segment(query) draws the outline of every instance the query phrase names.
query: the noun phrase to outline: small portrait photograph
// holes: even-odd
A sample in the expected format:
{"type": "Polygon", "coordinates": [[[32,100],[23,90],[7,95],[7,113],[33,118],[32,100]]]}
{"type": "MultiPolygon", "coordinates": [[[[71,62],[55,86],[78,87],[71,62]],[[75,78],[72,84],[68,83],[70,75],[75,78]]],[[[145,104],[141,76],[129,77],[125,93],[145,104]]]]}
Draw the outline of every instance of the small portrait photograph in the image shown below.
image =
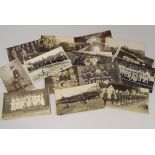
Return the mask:
{"type": "Polygon", "coordinates": [[[42,35],[40,40],[39,47],[39,51],[42,52],[48,52],[60,46],[62,46],[65,52],[71,52],[75,51],[75,47],[74,38],[72,37],[57,36],[47,35],[42,35]]]}
{"type": "Polygon", "coordinates": [[[73,52],[72,54],[68,55],[69,59],[72,61],[72,65],[77,66],[84,66],[95,65],[104,64],[108,63],[112,61],[112,57],[111,56],[103,55],[96,55],[84,53],[78,52],[73,52]]]}
{"type": "Polygon", "coordinates": [[[6,93],[4,94],[3,103],[2,119],[10,119],[26,117],[30,116],[45,115],[49,115],[50,113],[50,108],[48,92],[44,89],[38,89],[40,90],[35,90],[23,92],[16,92],[6,93]]]}
{"type": "Polygon", "coordinates": [[[22,44],[12,47],[7,48],[7,52],[9,61],[10,61],[14,60],[18,58],[23,65],[26,61],[27,61],[41,54],[40,52],[39,54],[39,50],[38,46],[40,41],[39,40],[36,40],[22,44]]]}
{"type": "Polygon", "coordinates": [[[103,48],[105,48],[105,41],[106,37],[112,37],[111,31],[106,31],[104,32],[96,33],[83,36],[75,37],[74,39],[76,46],[76,51],[80,52],[84,52],[85,51],[89,53],[90,54],[103,54],[108,52],[110,51],[107,51],[103,48]]]}
{"type": "Polygon", "coordinates": [[[68,58],[62,47],[59,47],[53,50],[43,54],[28,61],[26,61],[24,65],[28,70],[30,74],[33,81],[35,81],[40,80],[49,76],[55,74],[72,66],[71,62],[68,58]]]}
{"type": "Polygon", "coordinates": [[[149,89],[150,93],[154,90],[153,89],[155,78],[154,79],[155,75],[155,69],[140,65],[131,63],[123,60],[119,60],[118,62],[117,60],[119,67],[120,73],[120,77],[123,84],[128,85],[132,87],[139,87],[149,89]]]}
{"type": "Polygon", "coordinates": [[[131,50],[129,51],[139,57],[140,56],[145,56],[145,44],[141,42],[134,41],[128,40],[118,39],[110,38],[106,38],[105,43],[105,50],[108,51],[113,52],[111,53],[115,54],[117,50],[117,48],[124,47],[126,49],[131,50]]]}
{"type": "Polygon", "coordinates": [[[101,88],[102,88],[108,83],[121,83],[121,81],[119,71],[119,67],[117,62],[112,62],[114,63],[109,63],[97,65],[89,66],[78,66],[78,72],[80,85],[91,84],[89,83],[94,83],[98,82],[101,88]]]}
{"type": "Polygon", "coordinates": [[[128,111],[142,113],[149,113],[149,107],[148,102],[149,104],[149,89],[134,87],[135,88],[121,84],[117,84],[115,83],[111,84],[109,83],[106,87],[101,89],[101,99],[102,97],[105,103],[106,103],[106,107],[114,108],[122,110],[126,110],[128,111]]]}
{"type": "Polygon", "coordinates": [[[79,81],[77,67],[75,66],[73,66],[69,68],[53,75],[49,77],[45,78],[45,87],[48,88],[50,89],[48,90],[52,90],[48,92],[53,92],[55,88],[56,89],[60,89],[73,87],[78,86],[79,86],[79,81]]]}
{"type": "Polygon", "coordinates": [[[62,115],[67,114],[80,112],[93,110],[105,108],[104,101],[104,100],[100,98],[100,88],[98,83],[94,83],[92,84],[91,84],[79,86],[68,88],[60,89],[56,89],[55,92],[56,101],[57,115],[62,115]]]}
{"type": "Polygon", "coordinates": [[[19,60],[20,59],[15,59],[17,60],[14,60],[5,65],[1,66],[0,67],[0,77],[7,91],[7,92],[11,92],[24,91],[32,90],[34,87],[32,80],[27,69],[23,67],[23,66],[19,60]]]}

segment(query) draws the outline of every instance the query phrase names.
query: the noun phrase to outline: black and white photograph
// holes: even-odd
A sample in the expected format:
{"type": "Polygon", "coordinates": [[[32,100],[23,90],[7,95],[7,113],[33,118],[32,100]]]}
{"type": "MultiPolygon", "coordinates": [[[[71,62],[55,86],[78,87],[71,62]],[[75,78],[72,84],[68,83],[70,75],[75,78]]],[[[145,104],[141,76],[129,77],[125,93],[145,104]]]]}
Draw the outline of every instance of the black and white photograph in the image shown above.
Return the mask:
{"type": "Polygon", "coordinates": [[[121,84],[115,84],[117,83],[110,84],[110,82],[107,86],[101,89],[101,98],[105,101],[106,107],[114,108],[122,110],[124,110],[141,113],[149,113],[149,90],[144,88],[138,88],[140,87],[134,88],[121,84]]]}
{"type": "Polygon", "coordinates": [[[3,103],[2,119],[10,119],[26,117],[30,116],[43,115],[49,115],[50,113],[50,109],[49,98],[48,94],[45,89],[42,89],[38,90],[34,90],[25,92],[21,92],[17,93],[18,92],[6,93],[4,94],[3,103]]]}
{"type": "Polygon", "coordinates": [[[131,63],[140,65],[152,68],[155,68],[155,64],[154,59],[141,55],[137,56],[134,52],[124,47],[120,47],[122,48],[118,48],[116,52],[113,56],[112,61],[116,60],[115,59],[119,61],[119,60],[123,60],[131,63]]]}
{"type": "Polygon", "coordinates": [[[56,104],[57,111],[57,115],[62,115],[67,114],[80,112],[93,110],[100,109],[104,108],[105,107],[104,102],[100,97],[100,88],[98,83],[94,83],[92,84],[84,85],[70,88],[58,89],[55,90],[56,104]]]}
{"type": "Polygon", "coordinates": [[[79,84],[79,80],[77,68],[76,66],[73,66],[67,69],[57,73],[49,77],[45,78],[45,87],[48,88],[49,88],[49,92],[53,92],[55,88],[56,89],[60,89],[73,87],[81,85],[79,84]]]}
{"type": "Polygon", "coordinates": [[[0,67],[0,77],[7,91],[8,92],[12,92],[23,91],[32,90],[34,87],[32,80],[27,69],[23,67],[23,66],[19,60],[20,59],[15,59],[17,60],[14,60],[5,65],[1,66],[0,67]]]}
{"type": "Polygon", "coordinates": [[[153,87],[155,79],[154,80],[155,69],[140,65],[131,63],[123,60],[118,60],[120,61],[117,61],[119,65],[120,74],[121,80],[123,84],[128,85],[134,87],[140,87],[145,88],[150,90],[150,94],[153,90],[153,87]]]}
{"type": "Polygon", "coordinates": [[[75,47],[74,38],[72,37],[58,36],[46,35],[42,35],[40,40],[39,47],[39,51],[42,52],[47,52],[52,50],[60,46],[62,46],[65,52],[71,52],[75,51],[75,47]]]}
{"type": "Polygon", "coordinates": [[[109,63],[97,65],[89,66],[78,66],[78,72],[80,85],[83,85],[87,84],[94,83],[98,82],[101,88],[106,87],[104,86],[110,83],[121,83],[119,71],[119,67],[117,62],[112,62],[114,63],[109,63]]]}
{"type": "Polygon", "coordinates": [[[31,76],[33,81],[36,81],[44,78],[59,72],[68,68],[72,66],[71,62],[68,58],[62,47],[59,47],[55,49],[43,54],[28,61],[26,61],[24,65],[28,70],[31,76]]]}
{"type": "Polygon", "coordinates": [[[18,58],[22,64],[26,63],[24,62],[27,61],[41,54],[40,52],[39,54],[39,47],[38,49],[39,45],[38,47],[40,41],[38,40],[33,40],[35,41],[28,42],[23,44],[17,45],[13,47],[7,48],[7,52],[9,61],[10,61],[14,60],[18,58]]]}
{"type": "Polygon", "coordinates": [[[68,56],[71,61],[72,61],[72,65],[79,66],[84,66],[95,65],[104,64],[108,63],[112,61],[112,57],[111,56],[109,57],[110,56],[100,55],[96,55],[78,52],[74,52],[69,55],[68,56]]]}
{"type": "Polygon", "coordinates": [[[121,39],[107,38],[106,37],[105,44],[105,50],[108,51],[112,52],[114,55],[117,50],[117,48],[123,47],[130,50],[130,52],[131,52],[136,55],[139,56],[145,56],[145,44],[141,42],[125,40],[121,39]]]}
{"type": "Polygon", "coordinates": [[[101,54],[105,55],[110,54],[109,51],[105,51],[105,41],[106,37],[112,37],[111,31],[106,31],[104,32],[96,33],[88,35],[87,35],[76,37],[74,39],[76,46],[76,51],[79,52],[86,52],[90,54],[101,54]]]}

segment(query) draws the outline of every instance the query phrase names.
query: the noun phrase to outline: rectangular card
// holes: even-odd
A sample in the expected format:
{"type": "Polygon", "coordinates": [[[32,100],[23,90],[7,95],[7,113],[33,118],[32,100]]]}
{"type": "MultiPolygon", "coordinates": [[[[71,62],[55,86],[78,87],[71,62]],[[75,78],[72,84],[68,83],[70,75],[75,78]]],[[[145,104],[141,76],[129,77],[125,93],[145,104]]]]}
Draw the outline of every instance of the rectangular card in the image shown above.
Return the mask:
{"type": "Polygon", "coordinates": [[[131,63],[140,65],[152,68],[154,67],[154,59],[141,55],[139,55],[139,56],[135,54],[135,53],[128,49],[123,47],[119,48],[118,48],[116,52],[113,56],[113,60],[115,60],[115,59],[119,61],[120,60],[124,60],[131,63]]]}
{"type": "Polygon", "coordinates": [[[52,93],[54,93],[55,88],[56,89],[60,89],[73,87],[81,85],[79,84],[79,80],[77,68],[76,66],[71,66],[73,67],[68,68],[65,70],[55,74],[49,77],[45,78],[45,87],[48,88],[49,88],[49,92],[52,93]]]}
{"type": "Polygon", "coordinates": [[[105,46],[105,41],[106,37],[112,37],[111,31],[106,31],[104,32],[96,33],[82,36],[76,37],[74,39],[76,46],[76,51],[81,52],[86,52],[90,54],[105,54],[109,52],[104,50],[105,46]]]}
{"type": "Polygon", "coordinates": [[[144,56],[145,54],[145,45],[143,43],[139,42],[137,42],[125,40],[110,38],[106,38],[105,45],[105,50],[110,51],[114,53],[116,52],[117,48],[122,47],[126,48],[133,52],[138,56],[144,56]]]}
{"type": "Polygon", "coordinates": [[[100,97],[100,88],[98,83],[94,83],[92,84],[84,85],[70,88],[58,89],[55,90],[56,102],[57,113],[58,115],[62,115],[67,114],[80,112],[84,111],[88,111],[98,109],[104,108],[104,102],[100,97]]]}
{"type": "Polygon", "coordinates": [[[62,46],[65,52],[71,52],[75,51],[75,47],[74,38],[72,37],[56,36],[48,35],[42,35],[40,40],[39,49],[40,52],[48,52],[60,46],[62,46]]]}
{"type": "Polygon", "coordinates": [[[24,92],[18,92],[6,93],[4,94],[3,103],[2,119],[11,119],[24,117],[40,115],[46,115],[50,114],[50,109],[49,98],[48,94],[45,89],[39,89],[41,90],[36,90],[24,92]]]}
{"type": "Polygon", "coordinates": [[[33,81],[36,81],[44,78],[59,72],[68,68],[72,66],[71,62],[68,58],[62,47],[59,47],[49,52],[43,54],[28,61],[26,61],[24,65],[28,70],[30,74],[33,81]]]}
{"type": "Polygon", "coordinates": [[[27,43],[26,43],[18,45],[13,47],[7,48],[7,52],[9,60],[10,61],[14,60],[18,58],[23,65],[24,63],[24,62],[29,60],[43,53],[39,53],[39,51],[38,46],[40,41],[39,40],[35,40],[27,43]]]}
{"type": "Polygon", "coordinates": [[[119,72],[119,67],[117,63],[118,62],[112,62],[114,63],[109,63],[97,65],[91,66],[78,66],[78,73],[80,85],[91,84],[89,83],[94,83],[98,82],[101,88],[102,88],[106,85],[110,83],[121,83],[119,72]]]}
{"type": "Polygon", "coordinates": [[[121,80],[123,84],[128,85],[132,87],[138,87],[145,88],[150,90],[150,92],[152,92],[154,84],[154,79],[155,69],[140,65],[131,63],[123,60],[118,60],[120,61],[117,61],[119,65],[120,74],[121,80]]]}
{"type": "Polygon", "coordinates": [[[101,96],[105,101],[107,107],[115,108],[119,109],[124,110],[135,112],[144,113],[149,113],[149,90],[144,88],[133,88],[129,86],[118,84],[109,84],[108,86],[101,90],[102,91],[101,96]]]}
{"type": "Polygon", "coordinates": [[[19,60],[20,59],[15,59],[17,60],[14,60],[5,65],[1,66],[0,67],[0,77],[5,87],[8,92],[24,91],[31,90],[34,88],[31,77],[30,77],[29,73],[26,68],[24,68],[19,60]]]}

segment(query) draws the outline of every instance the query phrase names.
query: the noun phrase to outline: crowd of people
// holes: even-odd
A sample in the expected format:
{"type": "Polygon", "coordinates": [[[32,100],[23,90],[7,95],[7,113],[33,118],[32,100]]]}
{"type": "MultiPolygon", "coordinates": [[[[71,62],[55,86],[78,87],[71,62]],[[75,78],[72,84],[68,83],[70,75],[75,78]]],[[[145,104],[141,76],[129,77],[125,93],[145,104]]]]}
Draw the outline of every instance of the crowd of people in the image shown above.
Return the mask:
{"type": "Polygon", "coordinates": [[[30,63],[28,67],[28,70],[31,72],[40,68],[51,65],[52,64],[59,62],[61,62],[68,59],[67,56],[62,53],[58,54],[60,55],[50,56],[47,58],[46,59],[42,58],[42,60],[34,62],[35,63],[30,63]]]}
{"type": "Polygon", "coordinates": [[[38,40],[34,41],[28,43],[13,47],[7,49],[9,58],[10,61],[14,60],[18,58],[21,62],[23,65],[25,61],[29,60],[38,55],[38,40]]]}
{"type": "Polygon", "coordinates": [[[4,108],[6,113],[9,112],[14,112],[18,110],[28,110],[32,109],[32,110],[40,107],[45,106],[45,102],[44,97],[42,93],[37,93],[35,94],[31,94],[27,95],[27,94],[12,96],[12,97],[10,96],[6,97],[6,101],[5,108],[4,108]]]}
{"type": "Polygon", "coordinates": [[[77,53],[73,58],[72,63],[73,61],[73,65],[78,65],[87,66],[92,65],[105,64],[107,62],[111,62],[111,58],[106,57],[102,56],[95,55],[97,56],[93,55],[89,55],[75,52],[77,53]]]}
{"type": "Polygon", "coordinates": [[[114,104],[117,105],[123,106],[124,104],[124,106],[128,104],[135,103],[138,101],[136,100],[142,100],[148,98],[148,94],[137,92],[133,92],[128,90],[128,89],[123,91],[121,90],[113,90],[113,91],[109,93],[107,89],[106,89],[102,92],[101,93],[101,97],[104,101],[104,104],[106,107],[107,101],[110,101],[113,106],[114,104]]]}

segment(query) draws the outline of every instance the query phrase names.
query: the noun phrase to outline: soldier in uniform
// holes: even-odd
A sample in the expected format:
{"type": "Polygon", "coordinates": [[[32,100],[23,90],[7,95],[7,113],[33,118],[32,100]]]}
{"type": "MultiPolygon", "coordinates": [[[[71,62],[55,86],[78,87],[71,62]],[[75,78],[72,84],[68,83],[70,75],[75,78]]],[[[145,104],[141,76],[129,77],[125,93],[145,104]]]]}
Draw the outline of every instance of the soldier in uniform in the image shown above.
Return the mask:
{"type": "Polygon", "coordinates": [[[18,70],[13,67],[15,66],[11,66],[10,69],[12,70],[13,74],[14,81],[13,82],[14,86],[16,89],[17,90],[23,90],[24,88],[20,83],[21,78],[22,79],[20,74],[18,70]]]}
{"type": "Polygon", "coordinates": [[[21,52],[20,53],[23,64],[27,59],[27,51],[23,48],[25,47],[21,47],[21,52]]]}
{"type": "Polygon", "coordinates": [[[113,105],[115,97],[115,91],[113,90],[111,94],[111,101],[112,105],[113,105]]]}
{"type": "Polygon", "coordinates": [[[104,91],[102,98],[104,101],[104,105],[105,107],[107,102],[108,96],[107,89],[105,89],[105,93],[104,91]]]}
{"type": "Polygon", "coordinates": [[[13,48],[10,53],[12,60],[13,60],[17,58],[18,58],[17,53],[15,49],[16,48],[13,48]]]}

